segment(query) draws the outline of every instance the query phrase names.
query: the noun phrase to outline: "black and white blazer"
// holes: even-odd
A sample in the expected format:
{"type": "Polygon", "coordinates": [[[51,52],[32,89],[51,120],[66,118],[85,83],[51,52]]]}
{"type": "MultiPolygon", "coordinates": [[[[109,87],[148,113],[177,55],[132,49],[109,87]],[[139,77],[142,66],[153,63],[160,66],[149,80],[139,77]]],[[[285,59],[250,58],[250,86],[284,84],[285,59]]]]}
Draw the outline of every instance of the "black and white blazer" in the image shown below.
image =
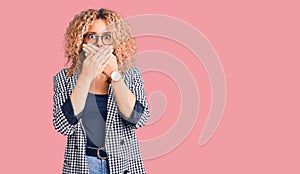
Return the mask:
{"type": "MultiPolygon", "coordinates": [[[[109,84],[108,94],[107,113],[105,144],[106,149],[109,159],[108,161],[111,174],[121,174],[125,173],[134,174],[141,174],[146,173],[144,166],[140,149],[137,138],[134,130],[141,127],[146,123],[150,115],[144,87],[144,82],[142,78],[141,72],[138,67],[133,67],[126,70],[126,72],[123,76],[124,82],[133,93],[138,101],[145,107],[141,117],[135,125],[128,124],[120,115],[111,85],[109,84]]],[[[67,136],[67,142],[64,155],[63,174],[90,174],[85,154],[85,149],[87,141],[86,134],[81,119],[74,125],[69,123],[61,107],[70,96],[80,74],[75,74],[69,78],[66,74],[68,68],[64,68],[53,76],[54,89],[53,87],[54,92],[53,99],[54,103],[53,114],[53,123],[55,130],[63,135],[67,136]]]]}

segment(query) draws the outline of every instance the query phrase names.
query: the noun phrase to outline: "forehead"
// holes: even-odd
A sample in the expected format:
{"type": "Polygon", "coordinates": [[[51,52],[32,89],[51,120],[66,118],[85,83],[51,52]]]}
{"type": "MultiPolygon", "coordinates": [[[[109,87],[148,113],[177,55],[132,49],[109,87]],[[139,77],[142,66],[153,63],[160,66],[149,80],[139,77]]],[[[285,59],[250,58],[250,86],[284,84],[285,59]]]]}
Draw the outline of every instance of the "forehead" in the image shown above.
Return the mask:
{"type": "Polygon", "coordinates": [[[89,26],[88,31],[86,32],[90,32],[101,33],[106,32],[108,31],[106,27],[105,21],[102,19],[98,19],[96,20],[95,20],[93,24],[89,26]]]}

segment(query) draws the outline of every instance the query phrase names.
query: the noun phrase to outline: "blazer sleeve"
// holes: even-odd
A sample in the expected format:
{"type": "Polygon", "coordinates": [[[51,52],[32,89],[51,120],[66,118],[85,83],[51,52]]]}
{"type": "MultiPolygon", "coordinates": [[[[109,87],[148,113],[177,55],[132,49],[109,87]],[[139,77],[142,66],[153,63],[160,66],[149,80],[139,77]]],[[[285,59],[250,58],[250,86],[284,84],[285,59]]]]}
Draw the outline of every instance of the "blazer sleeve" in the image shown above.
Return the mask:
{"type": "MultiPolygon", "coordinates": [[[[150,116],[149,107],[148,109],[148,104],[146,96],[146,92],[144,88],[144,82],[142,78],[141,70],[137,67],[134,67],[130,70],[132,70],[131,75],[130,85],[130,89],[136,97],[136,99],[139,105],[142,105],[138,108],[140,108],[138,112],[143,113],[141,114],[135,114],[133,115],[138,115],[138,119],[139,118],[136,122],[136,124],[127,124],[130,126],[136,129],[137,129],[145,125],[147,121],[150,116]]],[[[135,110],[134,108],[133,112],[137,112],[136,108],[135,110]]]]}
{"type": "Polygon", "coordinates": [[[68,93],[66,87],[66,74],[64,70],[64,69],[59,72],[53,77],[53,92],[54,90],[53,100],[54,104],[53,109],[53,123],[55,130],[63,135],[68,136],[73,134],[75,130],[76,126],[76,124],[72,124],[71,125],[70,120],[66,119],[68,118],[65,114],[66,112],[62,109],[68,98],[69,98],[68,93]]]}

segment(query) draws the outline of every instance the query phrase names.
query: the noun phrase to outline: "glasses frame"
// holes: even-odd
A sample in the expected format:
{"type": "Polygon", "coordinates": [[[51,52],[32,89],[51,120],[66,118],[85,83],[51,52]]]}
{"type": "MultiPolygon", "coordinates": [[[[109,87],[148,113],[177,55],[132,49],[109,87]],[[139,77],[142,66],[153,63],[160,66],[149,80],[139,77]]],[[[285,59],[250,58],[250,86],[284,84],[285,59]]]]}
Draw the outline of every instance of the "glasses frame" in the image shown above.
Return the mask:
{"type": "Polygon", "coordinates": [[[90,43],[93,44],[93,45],[97,43],[98,43],[99,39],[100,36],[102,44],[107,45],[111,45],[114,41],[113,36],[111,32],[103,32],[101,35],[98,35],[94,32],[87,32],[89,33],[85,33],[83,36],[83,42],[86,42],[86,37],[91,34],[95,35],[96,39],[94,43],[90,43]],[[107,36],[107,33],[109,33],[110,37],[112,38],[112,42],[108,44],[105,44],[103,40],[104,36],[107,36]]]}

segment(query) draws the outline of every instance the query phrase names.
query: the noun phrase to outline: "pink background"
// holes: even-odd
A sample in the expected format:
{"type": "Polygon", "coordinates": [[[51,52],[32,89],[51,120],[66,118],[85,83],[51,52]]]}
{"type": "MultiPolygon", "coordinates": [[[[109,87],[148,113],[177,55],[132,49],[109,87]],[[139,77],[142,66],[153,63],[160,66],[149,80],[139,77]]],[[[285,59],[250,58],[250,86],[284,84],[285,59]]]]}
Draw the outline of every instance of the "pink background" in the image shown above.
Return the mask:
{"type": "MultiPolygon", "coordinates": [[[[190,135],[177,148],[162,156],[144,161],[147,173],[235,173],[300,173],[299,106],[300,90],[299,75],[300,56],[299,49],[300,32],[299,17],[299,4],[296,0],[276,1],[253,1],[249,2],[233,1],[158,1],[84,0],[44,1],[28,0],[26,1],[9,1],[1,2],[1,49],[2,53],[1,78],[2,119],[1,124],[1,173],[61,173],[66,138],[55,131],[52,125],[53,89],[52,77],[62,68],[65,62],[63,55],[62,39],[66,28],[75,15],[84,9],[107,7],[115,10],[125,17],[144,14],[161,14],[178,18],[194,26],[206,36],[219,56],[225,74],[227,87],[227,101],[222,121],[213,137],[203,146],[198,145],[199,137],[209,111],[210,102],[210,85],[203,66],[188,54],[187,50],[178,44],[161,40],[161,45],[157,44],[157,38],[148,37],[138,38],[138,52],[153,49],[165,51],[180,57],[196,78],[201,100],[200,110],[197,121],[190,135]]],[[[144,79],[148,97],[153,91],[158,90],[166,93],[168,103],[165,114],[156,122],[137,131],[139,139],[143,140],[159,136],[169,129],[176,120],[176,102],[178,89],[165,87],[173,83],[156,74],[144,73],[144,79]],[[162,83],[156,83],[156,78],[162,83]]]]}

